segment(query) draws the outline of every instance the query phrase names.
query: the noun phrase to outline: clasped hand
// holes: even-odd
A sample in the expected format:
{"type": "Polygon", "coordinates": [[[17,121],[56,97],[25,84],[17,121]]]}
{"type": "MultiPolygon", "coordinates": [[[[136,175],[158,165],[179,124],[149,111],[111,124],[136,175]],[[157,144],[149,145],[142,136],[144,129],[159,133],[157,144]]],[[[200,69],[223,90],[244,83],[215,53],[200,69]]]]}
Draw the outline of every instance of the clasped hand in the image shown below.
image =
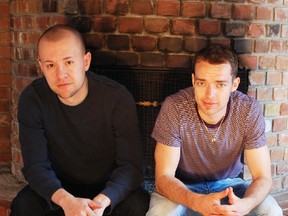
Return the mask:
{"type": "Polygon", "coordinates": [[[81,198],[75,197],[70,203],[63,208],[65,213],[65,216],[102,216],[106,206],[104,206],[99,202],[95,200],[85,199],[87,198],[81,198]]]}
{"type": "Polygon", "coordinates": [[[196,208],[195,210],[205,216],[242,216],[248,214],[249,212],[245,207],[243,200],[238,197],[234,194],[233,190],[231,187],[220,192],[208,194],[209,195],[201,195],[199,199],[197,199],[196,204],[196,208]],[[228,200],[229,204],[223,205],[221,203],[221,199],[225,198],[228,197],[228,200]]]}

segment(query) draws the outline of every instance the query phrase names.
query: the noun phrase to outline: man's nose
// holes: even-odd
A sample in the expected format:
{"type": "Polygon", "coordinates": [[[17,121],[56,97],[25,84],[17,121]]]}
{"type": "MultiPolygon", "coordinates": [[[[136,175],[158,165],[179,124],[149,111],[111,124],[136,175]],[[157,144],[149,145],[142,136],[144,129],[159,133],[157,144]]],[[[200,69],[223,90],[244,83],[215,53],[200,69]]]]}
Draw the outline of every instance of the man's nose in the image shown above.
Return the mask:
{"type": "Polygon", "coordinates": [[[216,90],[215,86],[212,85],[208,85],[206,91],[206,96],[210,98],[214,98],[216,93],[216,90]]]}
{"type": "Polygon", "coordinates": [[[56,68],[56,76],[61,79],[62,78],[66,76],[67,72],[67,71],[64,65],[62,64],[58,64],[56,68]]]}

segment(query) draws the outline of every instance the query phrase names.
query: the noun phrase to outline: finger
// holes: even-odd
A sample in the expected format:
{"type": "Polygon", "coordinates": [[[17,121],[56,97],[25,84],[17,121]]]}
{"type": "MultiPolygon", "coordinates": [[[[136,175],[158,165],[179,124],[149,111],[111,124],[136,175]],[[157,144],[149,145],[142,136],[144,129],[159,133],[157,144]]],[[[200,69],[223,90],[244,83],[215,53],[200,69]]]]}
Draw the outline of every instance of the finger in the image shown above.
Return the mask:
{"type": "Polygon", "coordinates": [[[229,192],[228,188],[220,192],[216,193],[215,194],[217,198],[217,199],[221,200],[220,199],[227,197],[229,192]]]}
{"type": "Polygon", "coordinates": [[[229,201],[230,204],[234,204],[239,198],[235,195],[232,186],[231,188],[230,186],[228,195],[229,201]]]}
{"type": "Polygon", "coordinates": [[[103,207],[103,205],[99,202],[95,200],[90,200],[88,203],[89,207],[93,210],[98,209],[103,207]]]}

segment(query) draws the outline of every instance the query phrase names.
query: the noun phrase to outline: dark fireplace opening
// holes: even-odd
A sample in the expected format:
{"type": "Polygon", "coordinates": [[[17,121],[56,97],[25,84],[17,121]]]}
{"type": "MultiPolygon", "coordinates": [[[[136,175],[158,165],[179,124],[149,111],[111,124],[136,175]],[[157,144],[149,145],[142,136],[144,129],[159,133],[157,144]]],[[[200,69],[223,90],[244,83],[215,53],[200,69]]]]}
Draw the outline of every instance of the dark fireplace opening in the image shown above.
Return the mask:
{"type": "MultiPolygon", "coordinates": [[[[191,69],[176,69],[138,68],[108,67],[104,68],[99,67],[90,69],[100,75],[104,75],[124,85],[132,94],[136,103],[140,129],[144,152],[144,168],[145,180],[152,183],[154,180],[154,151],[156,142],[151,137],[151,133],[154,127],[154,123],[161,108],[161,104],[166,97],[186,87],[192,86],[191,75],[191,69]]],[[[238,90],[246,94],[248,90],[249,83],[248,78],[248,70],[244,68],[238,70],[238,75],[241,80],[238,90]]]]}

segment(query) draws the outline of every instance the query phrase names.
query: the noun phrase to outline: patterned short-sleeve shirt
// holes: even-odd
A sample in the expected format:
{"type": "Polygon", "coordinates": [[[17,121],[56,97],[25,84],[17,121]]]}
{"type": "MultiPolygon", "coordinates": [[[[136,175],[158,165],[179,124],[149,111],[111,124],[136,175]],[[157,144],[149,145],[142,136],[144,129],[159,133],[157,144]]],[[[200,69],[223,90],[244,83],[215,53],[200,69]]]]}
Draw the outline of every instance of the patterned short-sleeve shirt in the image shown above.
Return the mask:
{"type": "MultiPolygon", "coordinates": [[[[152,135],[156,141],[169,146],[181,148],[181,155],[176,174],[177,177],[184,182],[188,183],[204,181],[210,181],[236,177],[242,172],[243,166],[241,160],[241,156],[244,149],[249,149],[258,148],[266,145],[265,128],[265,122],[260,104],[254,99],[238,91],[234,91],[230,97],[225,118],[218,132],[216,141],[212,142],[198,114],[194,94],[194,89],[191,87],[182,90],[177,93],[166,98],[162,106],[156,121],[152,135]]],[[[217,128],[209,128],[212,134],[216,133],[217,128]]]]}

